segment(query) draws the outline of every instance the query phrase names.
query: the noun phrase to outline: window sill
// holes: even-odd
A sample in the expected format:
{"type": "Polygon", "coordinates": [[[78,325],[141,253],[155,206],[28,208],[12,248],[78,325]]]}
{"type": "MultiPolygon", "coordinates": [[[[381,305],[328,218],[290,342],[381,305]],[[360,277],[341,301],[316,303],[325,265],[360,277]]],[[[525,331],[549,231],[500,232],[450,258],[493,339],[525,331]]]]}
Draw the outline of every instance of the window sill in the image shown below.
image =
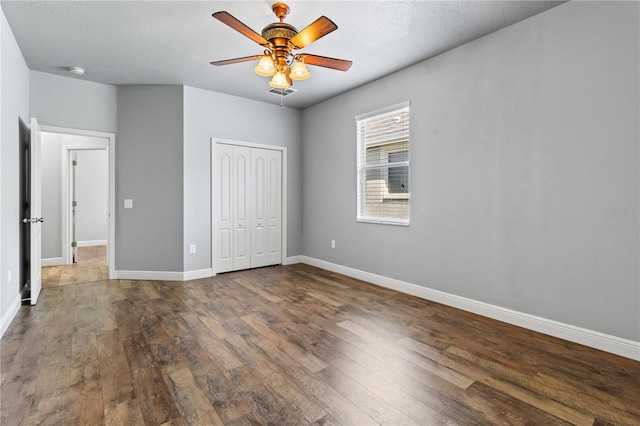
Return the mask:
{"type": "Polygon", "coordinates": [[[386,194],[388,195],[383,195],[382,199],[385,200],[409,200],[409,194],[386,194]]]}
{"type": "Polygon", "coordinates": [[[409,219],[395,219],[375,218],[359,217],[356,222],[365,223],[380,224],[389,225],[409,227],[409,219]]]}

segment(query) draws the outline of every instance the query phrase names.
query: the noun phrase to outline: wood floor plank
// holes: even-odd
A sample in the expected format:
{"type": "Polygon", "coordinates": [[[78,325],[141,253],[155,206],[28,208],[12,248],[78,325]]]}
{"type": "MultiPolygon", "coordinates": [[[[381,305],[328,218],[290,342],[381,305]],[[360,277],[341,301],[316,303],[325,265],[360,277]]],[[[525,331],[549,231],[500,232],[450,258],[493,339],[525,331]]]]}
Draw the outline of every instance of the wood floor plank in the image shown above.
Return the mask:
{"type": "Polygon", "coordinates": [[[58,424],[65,423],[69,402],[69,397],[73,397],[70,393],[69,376],[70,374],[68,362],[46,366],[46,368],[42,368],[37,380],[33,400],[35,407],[27,412],[27,419],[25,423],[30,424],[39,422],[42,419],[46,419],[49,424],[58,424]]]}
{"type": "Polygon", "coordinates": [[[311,423],[325,416],[327,413],[320,405],[302,391],[289,377],[274,366],[270,360],[248,344],[239,336],[235,336],[226,340],[227,344],[233,349],[235,354],[242,360],[244,365],[251,369],[257,377],[271,389],[273,393],[289,403],[289,409],[308,422],[311,423]]]}
{"type": "Polygon", "coordinates": [[[304,420],[295,413],[289,409],[287,402],[278,399],[267,386],[258,379],[254,373],[243,364],[229,371],[225,371],[225,375],[251,407],[252,413],[260,424],[268,424],[281,425],[288,424],[305,424],[304,420]]]}
{"type": "MultiPolygon", "coordinates": [[[[172,339],[174,344],[185,356],[196,383],[205,393],[221,420],[225,423],[238,419],[251,412],[249,405],[238,393],[214,361],[198,342],[196,338],[190,334],[186,326],[178,318],[169,316],[161,316],[163,325],[172,339]]],[[[163,302],[158,302],[158,311],[166,311],[161,306],[163,302]]]]}
{"type": "Polygon", "coordinates": [[[140,333],[139,335],[134,335],[124,341],[124,348],[132,374],[135,396],[140,406],[146,424],[161,424],[180,416],[174,400],[167,387],[159,367],[154,363],[154,359],[148,344],[140,333]]]}
{"type": "Polygon", "coordinates": [[[454,405],[448,405],[444,413],[452,417],[461,412],[465,412],[464,423],[470,420],[482,424],[497,424],[526,425],[535,423],[550,426],[568,426],[572,423],[565,421],[516,398],[501,392],[481,382],[474,382],[454,405]]]}
{"type": "Polygon", "coordinates": [[[155,365],[159,366],[163,374],[173,371],[180,370],[186,367],[187,363],[184,357],[174,346],[169,336],[162,325],[161,321],[150,306],[148,305],[148,301],[137,303],[133,308],[134,313],[138,316],[138,320],[141,325],[141,329],[155,362],[155,365]]]}
{"type": "Polygon", "coordinates": [[[85,330],[74,334],[72,345],[71,364],[71,370],[69,376],[69,406],[67,414],[67,419],[70,424],[99,424],[103,422],[104,411],[98,350],[95,332],[85,330]]]}
{"type": "Polygon", "coordinates": [[[275,343],[280,347],[291,357],[303,365],[312,372],[316,372],[328,366],[324,361],[312,353],[308,352],[303,348],[291,342],[280,334],[275,332],[260,318],[253,314],[241,318],[265,337],[275,343]]]}
{"type": "Polygon", "coordinates": [[[463,389],[467,388],[475,381],[458,372],[447,367],[429,360],[429,358],[412,356],[395,342],[390,341],[378,336],[373,332],[366,328],[358,324],[353,323],[350,321],[344,321],[337,324],[339,326],[359,336],[365,340],[359,345],[357,345],[358,340],[355,339],[350,342],[361,348],[366,347],[372,348],[379,347],[384,351],[397,357],[405,362],[409,362],[423,369],[428,372],[436,375],[463,389]]]}
{"type": "MultiPolygon", "coordinates": [[[[29,410],[34,404],[33,396],[40,371],[43,362],[49,329],[45,325],[53,320],[53,309],[41,309],[42,305],[36,307],[24,320],[28,325],[29,329],[25,332],[23,340],[6,375],[0,391],[1,410],[0,415],[0,423],[9,425],[22,423],[25,416],[29,414],[29,410]]],[[[24,307],[20,309],[26,310],[31,308],[24,307]]],[[[47,296],[44,290],[42,296],[47,296]]]]}
{"type": "MultiPolygon", "coordinates": [[[[117,329],[117,320],[111,302],[112,298],[110,294],[103,294],[96,297],[95,306],[95,328],[98,333],[110,330],[117,329]]],[[[104,287],[109,289],[109,284],[105,284],[104,287]]]]}
{"type": "Polygon", "coordinates": [[[167,373],[166,376],[166,381],[181,414],[181,419],[188,425],[223,425],[222,421],[204,393],[197,385],[193,376],[188,367],[183,369],[167,373]]]}
{"type": "Polygon", "coordinates": [[[130,301],[126,299],[124,300],[118,300],[113,303],[114,314],[116,315],[117,329],[122,340],[126,340],[136,335],[142,334],[141,324],[137,321],[137,317],[133,311],[130,301]]]}
{"type": "Polygon", "coordinates": [[[446,398],[436,392],[430,392],[412,377],[401,371],[386,368],[383,363],[376,360],[345,342],[341,342],[327,334],[319,350],[332,366],[381,398],[419,424],[428,424],[444,420],[438,413],[446,404],[446,398]]]}
{"type": "Polygon", "coordinates": [[[327,383],[319,378],[314,374],[310,374],[304,366],[290,357],[275,344],[267,339],[262,339],[255,343],[259,350],[292,379],[300,387],[304,389],[318,401],[332,417],[341,424],[352,425],[364,425],[369,424],[374,421],[372,417],[368,416],[364,411],[327,383]]]}
{"type": "MultiPolygon", "coordinates": [[[[101,386],[103,398],[103,405],[106,411],[117,406],[122,406],[114,412],[114,418],[118,418],[119,413],[123,410],[125,415],[130,410],[135,410],[124,404],[130,404],[134,397],[134,391],[131,373],[120,335],[117,330],[107,330],[97,336],[97,342],[101,382],[101,386]]],[[[139,407],[136,401],[135,407],[139,407]]]]}
{"type": "Polygon", "coordinates": [[[247,288],[250,292],[267,300],[274,303],[281,302],[282,300],[281,298],[266,291],[255,285],[248,279],[246,279],[241,276],[239,277],[234,277],[233,281],[247,288]]]}
{"type": "Polygon", "coordinates": [[[36,306],[22,306],[0,341],[0,421],[1,425],[43,424],[171,425],[212,424],[237,425],[304,425],[444,424],[475,425],[501,424],[522,425],[640,425],[640,363],[373,285],[304,264],[241,271],[190,281],[108,280],[100,277],[107,269],[104,259],[92,259],[79,247],[79,263],[42,271],[47,280],[36,306]]]}
{"type": "Polygon", "coordinates": [[[220,365],[222,369],[231,370],[242,365],[242,362],[226,347],[222,341],[216,338],[212,338],[212,334],[209,330],[199,319],[195,314],[182,314],[180,318],[187,329],[189,329],[200,342],[201,345],[214,360],[220,365]]]}
{"type": "Polygon", "coordinates": [[[322,379],[338,392],[366,413],[376,424],[385,425],[411,425],[428,424],[417,422],[412,419],[394,404],[390,403],[386,397],[380,395],[369,388],[358,380],[346,375],[342,372],[332,367],[328,367],[317,374],[322,378],[322,379]]]}
{"type": "Polygon", "coordinates": [[[111,407],[105,408],[104,413],[105,426],[120,426],[124,425],[139,426],[144,425],[144,419],[137,400],[135,399],[130,399],[130,400],[117,404],[111,407]]]}

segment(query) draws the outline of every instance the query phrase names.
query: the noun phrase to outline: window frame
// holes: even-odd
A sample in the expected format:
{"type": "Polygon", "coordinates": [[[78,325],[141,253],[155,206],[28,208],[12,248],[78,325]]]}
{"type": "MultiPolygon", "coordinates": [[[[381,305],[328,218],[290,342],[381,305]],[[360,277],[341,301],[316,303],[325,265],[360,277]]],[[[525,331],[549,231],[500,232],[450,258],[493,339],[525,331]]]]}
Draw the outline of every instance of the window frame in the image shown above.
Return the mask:
{"type": "Polygon", "coordinates": [[[387,164],[385,180],[387,185],[388,190],[388,194],[382,197],[385,199],[408,199],[408,195],[410,194],[409,183],[409,160],[408,162],[409,154],[409,147],[405,148],[402,148],[386,151],[387,159],[386,165],[387,164]],[[405,192],[391,192],[390,178],[389,173],[391,168],[401,168],[406,166],[407,170],[407,177],[406,181],[407,191],[405,192]],[[389,161],[389,156],[393,154],[402,153],[407,152],[407,160],[397,161],[393,162],[389,161]]]}
{"type": "Polygon", "coordinates": [[[357,222],[384,224],[402,226],[409,226],[410,220],[410,159],[411,155],[410,142],[410,102],[407,101],[367,113],[361,114],[355,117],[356,125],[356,138],[357,162],[356,166],[357,184],[357,204],[356,208],[357,222]],[[389,167],[407,167],[407,183],[408,191],[404,193],[387,193],[381,195],[379,204],[381,207],[384,201],[406,201],[407,205],[406,217],[399,218],[395,217],[366,216],[367,200],[366,174],[368,170],[379,170],[383,175],[388,192],[389,178],[389,167]],[[401,137],[406,139],[405,146],[395,147],[389,150],[384,150],[384,146],[393,145],[393,140],[398,138],[398,133],[390,134],[387,140],[383,139],[374,144],[367,144],[367,140],[363,140],[363,126],[377,119],[382,120],[396,114],[404,114],[408,114],[406,129],[402,129],[401,137]],[[381,157],[384,156],[385,161],[372,164],[367,162],[367,146],[378,146],[382,148],[381,157]],[[388,163],[388,157],[389,153],[407,151],[407,161],[388,163]]]}

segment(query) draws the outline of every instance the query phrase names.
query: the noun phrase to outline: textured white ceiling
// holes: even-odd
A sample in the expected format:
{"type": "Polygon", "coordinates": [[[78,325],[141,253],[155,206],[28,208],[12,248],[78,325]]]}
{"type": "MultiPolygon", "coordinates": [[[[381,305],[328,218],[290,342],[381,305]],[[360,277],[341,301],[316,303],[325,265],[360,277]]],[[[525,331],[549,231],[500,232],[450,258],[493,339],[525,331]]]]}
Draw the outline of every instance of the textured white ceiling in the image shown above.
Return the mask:
{"type": "MultiPolygon", "coordinates": [[[[263,48],[210,16],[213,12],[225,10],[259,33],[266,24],[277,21],[271,10],[272,1],[4,1],[0,3],[30,69],[115,85],[138,84],[173,84],[186,85],[278,104],[281,97],[266,92],[269,80],[253,73],[254,62],[248,62],[219,67],[210,66],[210,61],[260,54],[263,48]],[[68,66],[80,66],[87,70],[83,77],[75,77],[67,72],[68,66]]],[[[353,60],[350,71],[343,72],[310,66],[311,78],[294,84],[298,92],[285,98],[285,105],[295,108],[304,108],[542,12],[561,3],[557,1],[415,1],[289,1],[291,12],[285,21],[301,30],[321,15],[327,16],[338,25],[338,30],[308,46],[300,52],[353,60]]]]}

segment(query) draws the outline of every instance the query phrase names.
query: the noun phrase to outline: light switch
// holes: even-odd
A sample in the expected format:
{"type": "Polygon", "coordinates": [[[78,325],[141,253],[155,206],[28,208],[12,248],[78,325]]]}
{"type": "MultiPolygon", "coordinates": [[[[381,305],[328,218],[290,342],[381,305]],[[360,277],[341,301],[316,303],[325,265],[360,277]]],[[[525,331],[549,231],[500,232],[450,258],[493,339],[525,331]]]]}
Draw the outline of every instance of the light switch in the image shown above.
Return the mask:
{"type": "Polygon", "coordinates": [[[133,208],[133,200],[131,199],[124,199],[124,207],[125,209],[129,209],[133,208]]]}

